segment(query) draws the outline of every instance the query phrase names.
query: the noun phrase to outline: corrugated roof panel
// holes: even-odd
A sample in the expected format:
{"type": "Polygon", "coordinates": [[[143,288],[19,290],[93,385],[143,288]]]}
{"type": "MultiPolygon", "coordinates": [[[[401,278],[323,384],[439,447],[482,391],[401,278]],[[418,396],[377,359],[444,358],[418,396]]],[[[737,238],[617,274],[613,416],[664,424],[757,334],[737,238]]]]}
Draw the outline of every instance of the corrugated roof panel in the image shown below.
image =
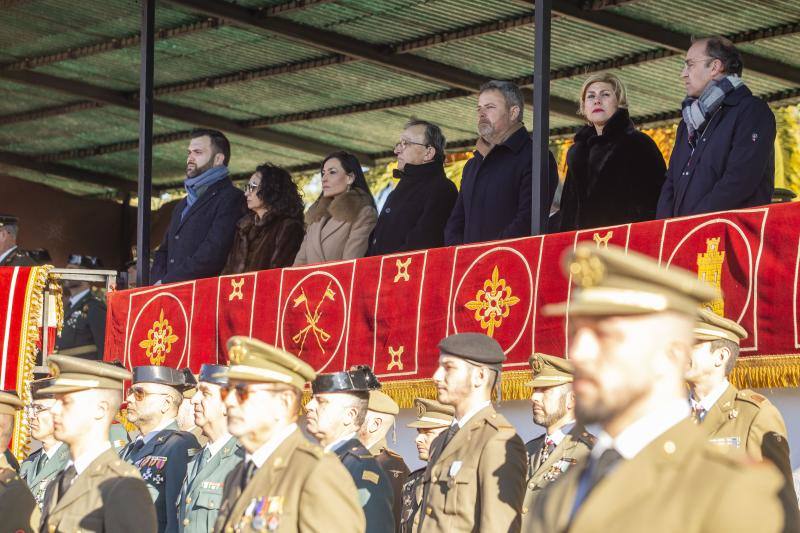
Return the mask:
{"type": "Polygon", "coordinates": [[[800,3],[795,0],[744,1],[738,0],[704,0],[700,2],[693,0],[672,0],[667,3],[662,0],[642,0],[623,4],[610,10],[633,18],[650,21],[665,27],[690,34],[700,35],[729,34],[751,29],[770,27],[800,18],[800,3]]]}
{"type": "Polygon", "coordinates": [[[0,115],[15,114],[31,110],[39,109],[45,107],[49,107],[76,101],[76,97],[67,95],[44,88],[39,88],[4,80],[0,80],[0,115]]]}
{"type": "Polygon", "coordinates": [[[793,34],[774,38],[757,41],[753,43],[743,44],[737,45],[741,50],[773,59],[784,63],[794,68],[800,68],[800,54],[797,53],[800,48],[800,34],[793,34]]]}
{"type": "Polygon", "coordinates": [[[14,167],[0,163],[0,173],[21,179],[53,187],[71,194],[82,196],[104,194],[110,190],[96,185],[65,178],[55,175],[14,167]]]}
{"type": "Polygon", "coordinates": [[[209,110],[217,108],[215,112],[237,119],[245,119],[299,112],[339,106],[344,104],[367,102],[441,90],[446,87],[407,75],[403,75],[377,65],[365,62],[355,62],[342,65],[325,67],[253,81],[176,94],[162,100],[209,110]]]}
{"type": "Polygon", "coordinates": [[[422,2],[411,0],[382,0],[378,2],[370,0],[340,0],[320,5],[308,10],[289,14],[284,17],[309,25],[326,29],[372,43],[381,44],[414,38],[455,28],[501,18],[531,11],[523,7],[507,1],[497,2],[487,2],[479,0],[430,0],[422,2]]]}

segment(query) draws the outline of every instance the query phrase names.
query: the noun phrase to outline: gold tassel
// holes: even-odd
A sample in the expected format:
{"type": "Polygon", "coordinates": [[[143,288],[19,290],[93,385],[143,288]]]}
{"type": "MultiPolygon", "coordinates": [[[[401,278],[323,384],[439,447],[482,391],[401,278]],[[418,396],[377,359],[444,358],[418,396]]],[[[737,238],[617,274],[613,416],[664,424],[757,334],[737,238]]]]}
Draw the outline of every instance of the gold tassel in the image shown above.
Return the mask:
{"type": "MultiPolygon", "coordinates": [[[[24,404],[29,405],[32,401],[29,384],[33,377],[33,369],[36,363],[37,345],[40,339],[39,324],[43,324],[43,331],[46,332],[46,321],[43,321],[43,295],[45,286],[48,282],[50,271],[53,267],[47,266],[32,267],[25,295],[22,321],[24,333],[18,355],[18,363],[16,388],[24,404]]],[[[18,411],[15,417],[16,420],[11,449],[16,458],[21,461],[26,457],[30,449],[29,442],[30,431],[29,422],[23,411],[18,411]]]]}
{"type": "Polygon", "coordinates": [[[785,355],[759,356],[743,357],[738,360],[736,366],[729,377],[730,382],[738,388],[787,388],[800,386],[800,355],[793,354],[785,355]]]}
{"type": "Polygon", "coordinates": [[[120,409],[115,417],[115,419],[119,424],[123,426],[125,430],[129,433],[136,429],[132,423],[128,421],[127,416],[127,409],[120,409]]]}

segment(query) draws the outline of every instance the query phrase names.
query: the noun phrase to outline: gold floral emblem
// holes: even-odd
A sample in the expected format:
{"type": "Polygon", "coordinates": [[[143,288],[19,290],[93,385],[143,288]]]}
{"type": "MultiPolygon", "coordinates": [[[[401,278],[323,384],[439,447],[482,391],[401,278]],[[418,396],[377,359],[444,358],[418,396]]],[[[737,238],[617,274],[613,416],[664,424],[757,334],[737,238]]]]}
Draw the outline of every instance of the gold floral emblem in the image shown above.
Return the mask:
{"type": "Polygon", "coordinates": [[[153,323],[152,327],[147,334],[147,338],[139,343],[140,347],[146,350],[146,354],[153,365],[162,365],[165,361],[167,354],[171,352],[173,344],[179,340],[179,337],[175,334],[172,326],[164,316],[164,310],[161,308],[159,319],[153,323]]]}
{"type": "Polygon", "coordinates": [[[538,355],[533,358],[532,367],[533,372],[538,375],[542,372],[542,369],[544,364],[543,359],[541,356],[538,355]]]}
{"type": "Polygon", "coordinates": [[[420,418],[425,414],[425,406],[420,401],[417,405],[417,417],[420,418]]]}
{"type": "Polygon", "coordinates": [[[499,271],[496,265],[493,270],[491,279],[484,281],[483,288],[478,290],[474,299],[464,304],[467,309],[475,311],[474,318],[486,332],[488,336],[493,337],[495,329],[500,327],[504,318],[509,316],[511,307],[519,303],[520,299],[512,294],[512,290],[505,279],[499,277],[499,271]]]}
{"type": "Polygon", "coordinates": [[[230,347],[228,351],[228,355],[230,363],[235,364],[240,364],[244,358],[248,350],[241,344],[237,342],[237,343],[230,347]]]}
{"type": "Polygon", "coordinates": [[[602,260],[597,256],[585,250],[578,250],[575,255],[574,259],[569,266],[569,270],[575,284],[581,287],[592,287],[597,285],[604,279],[606,272],[606,267],[602,260]]]}

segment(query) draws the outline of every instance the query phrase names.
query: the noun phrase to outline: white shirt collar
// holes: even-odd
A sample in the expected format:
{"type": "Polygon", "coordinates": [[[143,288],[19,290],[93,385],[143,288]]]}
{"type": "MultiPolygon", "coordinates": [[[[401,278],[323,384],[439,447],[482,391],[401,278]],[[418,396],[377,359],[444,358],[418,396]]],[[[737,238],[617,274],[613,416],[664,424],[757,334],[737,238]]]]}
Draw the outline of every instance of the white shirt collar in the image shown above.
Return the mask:
{"type": "Polygon", "coordinates": [[[566,436],[566,434],[570,432],[574,426],[576,422],[569,422],[553,432],[553,434],[547,435],[546,434],[546,438],[550,438],[557,447],[560,444],[566,436]]]}
{"type": "Polygon", "coordinates": [[[699,402],[696,401],[694,397],[690,397],[690,405],[694,406],[699,404],[707,413],[712,408],[725,392],[729,386],[729,381],[726,379],[714,387],[708,395],[699,402]]]}
{"type": "Polygon", "coordinates": [[[72,307],[86,295],[91,289],[92,288],[88,288],[74,295],[70,296],[69,301],[70,307],[72,307]]]}
{"type": "Polygon", "coordinates": [[[324,447],[325,451],[334,451],[338,449],[342,445],[346,442],[356,437],[356,433],[352,432],[342,436],[340,438],[324,447]]]}
{"type": "Polygon", "coordinates": [[[591,454],[596,460],[605,450],[613,448],[625,459],[631,459],[649,444],[678,423],[689,416],[690,412],[689,405],[683,400],[673,400],[656,410],[645,415],[628,426],[614,439],[604,431],[601,432],[591,454]]]}
{"type": "Polygon", "coordinates": [[[19,247],[15,245],[2,254],[0,254],[0,262],[1,262],[9,255],[15,250],[19,247]]]}
{"type": "Polygon", "coordinates": [[[491,400],[487,400],[482,402],[474,407],[469,411],[459,420],[454,420],[453,424],[457,423],[460,429],[463,428],[466,423],[480,411],[486,407],[491,405],[491,400]]]}
{"type": "Polygon", "coordinates": [[[149,441],[153,439],[158,433],[174,422],[175,422],[176,418],[171,418],[164,421],[158,426],[143,436],[139,436],[144,440],[145,445],[149,443],[149,441]]]}
{"type": "Polygon", "coordinates": [[[213,442],[209,442],[205,445],[209,449],[210,457],[215,456],[225,445],[232,437],[232,435],[226,431],[220,438],[213,442]]]}
{"type": "Polygon", "coordinates": [[[78,475],[79,475],[89,467],[91,463],[106,451],[111,448],[111,443],[106,440],[98,443],[95,447],[86,452],[81,456],[70,462],[75,468],[78,475]]]}
{"type": "Polygon", "coordinates": [[[55,446],[49,451],[45,450],[43,446],[42,451],[47,455],[48,459],[49,460],[53,458],[60,450],[63,443],[61,442],[57,442],[55,446]]]}
{"type": "Polygon", "coordinates": [[[284,428],[274,435],[264,444],[254,452],[252,454],[246,453],[245,462],[249,461],[253,461],[258,469],[262,466],[286,438],[288,438],[297,428],[297,423],[292,423],[284,428]]]}

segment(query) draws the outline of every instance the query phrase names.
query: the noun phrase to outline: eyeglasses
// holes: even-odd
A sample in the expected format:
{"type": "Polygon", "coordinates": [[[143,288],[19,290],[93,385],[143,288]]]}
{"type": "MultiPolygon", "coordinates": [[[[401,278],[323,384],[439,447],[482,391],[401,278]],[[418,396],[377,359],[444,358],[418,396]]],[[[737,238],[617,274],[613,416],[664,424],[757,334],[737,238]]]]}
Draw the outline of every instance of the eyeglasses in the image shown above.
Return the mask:
{"type": "Polygon", "coordinates": [[[258,190],[259,186],[258,184],[251,184],[249,183],[243,186],[243,191],[246,193],[254,192],[258,190]]]}
{"type": "Polygon", "coordinates": [[[251,392],[263,391],[270,392],[281,392],[285,390],[280,388],[272,387],[254,387],[251,385],[241,383],[234,385],[221,386],[220,391],[220,395],[223,402],[225,402],[231,391],[235,391],[236,398],[239,403],[243,403],[247,401],[251,392]]]}
{"type": "Polygon", "coordinates": [[[144,388],[137,386],[132,386],[128,392],[128,396],[133,395],[136,401],[143,401],[147,395],[168,395],[167,393],[146,391],[144,388]]]}
{"type": "Polygon", "coordinates": [[[402,139],[394,145],[395,150],[401,149],[401,151],[406,149],[410,145],[416,145],[421,146],[428,147],[431,145],[426,143],[421,143],[405,140],[407,139],[402,139]]]}
{"type": "Polygon", "coordinates": [[[33,418],[38,417],[42,413],[50,410],[51,408],[46,406],[38,405],[30,405],[25,407],[25,413],[29,418],[33,418]]]}
{"type": "Polygon", "coordinates": [[[684,68],[689,69],[693,67],[696,64],[702,61],[712,61],[716,58],[707,57],[703,57],[705,58],[698,58],[690,60],[686,60],[682,62],[684,63],[684,68]]]}

